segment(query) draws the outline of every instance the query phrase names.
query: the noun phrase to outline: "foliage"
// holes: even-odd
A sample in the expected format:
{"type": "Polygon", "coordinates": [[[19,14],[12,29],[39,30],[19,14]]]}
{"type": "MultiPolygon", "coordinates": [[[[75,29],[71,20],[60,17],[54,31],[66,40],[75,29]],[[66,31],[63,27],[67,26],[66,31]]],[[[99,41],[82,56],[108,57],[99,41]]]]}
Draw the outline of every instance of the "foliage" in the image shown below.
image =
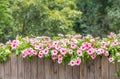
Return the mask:
{"type": "Polygon", "coordinates": [[[11,54],[10,48],[8,46],[1,43],[0,46],[0,62],[6,61],[11,54]]]}
{"type": "Polygon", "coordinates": [[[76,2],[78,10],[82,11],[83,13],[81,20],[79,20],[75,28],[75,30],[77,33],[86,34],[92,34],[94,36],[98,36],[105,37],[108,33],[112,31],[116,33],[118,33],[120,31],[119,24],[119,19],[120,21],[119,15],[120,5],[119,7],[120,1],[118,0],[75,0],[78,2],[76,2]]]}
{"type": "Polygon", "coordinates": [[[15,34],[30,35],[44,35],[53,36],[57,34],[58,33],[68,33],[73,32],[73,28],[72,30],[75,21],[80,19],[81,15],[81,13],[80,11],[76,11],[75,5],[76,4],[72,2],[74,1],[70,1],[58,0],[57,1],[51,0],[48,4],[48,1],[45,2],[44,0],[37,1],[31,0],[30,1],[20,0],[19,2],[19,0],[12,3],[10,4],[13,4],[12,8],[13,12],[14,24],[14,32],[18,32],[15,34]],[[62,3],[62,7],[61,5],[62,3]]]}
{"type": "Polygon", "coordinates": [[[8,0],[0,0],[0,41],[4,41],[11,37],[12,31],[12,25],[11,27],[12,23],[12,19],[11,10],[10,11],[8,0]]]}

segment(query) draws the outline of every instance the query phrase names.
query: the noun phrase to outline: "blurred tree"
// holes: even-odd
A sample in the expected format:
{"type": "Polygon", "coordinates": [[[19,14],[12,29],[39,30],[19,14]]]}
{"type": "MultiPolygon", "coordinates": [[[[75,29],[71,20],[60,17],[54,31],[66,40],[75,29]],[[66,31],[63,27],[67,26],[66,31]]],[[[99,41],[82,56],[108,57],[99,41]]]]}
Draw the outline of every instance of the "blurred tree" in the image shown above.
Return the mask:
{"type": "Polygon", "coordinates": [[[120,8],[119,3],[120,5],[120,0],[76,0],[76,3],[78,7],[78,10],[82,11],[83,13],[81,21],[80,19],[77,26],[75,26],[75,31],[79,33],[88,34],[88,33],[93,35],[96,36],[100,36],[102,37],[107,36],[105,35],[112,31],[117,33],[118,32],[120,28],[119,27],[119,21],[120,23],[119,19],[120,21],[119,14],[120,8]]]}
{"type": "Polygon", "coordinates": [[[11,37],[12,33],[12,22],[13,24],[12,20],[11,11],[9,8],[9,2],[6,0],[0,0],[0,41],[5,41],[9,38],[11,37]]]}
{"type": "Polygon", "coordinates": [[[81,17],[81,12],[76,10],[76,5],[74,1],[74,0],[69,1],[61,0],[50,0],[52,1],[46,0],[31,0],[25,1],[27,0],[18,0],[18,1],[11,3],[13,4],[12,11],[13,9],[14,26],[14,30],[16,30],[17,34],[28,35],[32,35],[30,34],[37,35],[44,35],[53,36],[59,33],[69,33],[74,32],[73,30],[73,26],[76,20],[80,19],[81,17]]]}

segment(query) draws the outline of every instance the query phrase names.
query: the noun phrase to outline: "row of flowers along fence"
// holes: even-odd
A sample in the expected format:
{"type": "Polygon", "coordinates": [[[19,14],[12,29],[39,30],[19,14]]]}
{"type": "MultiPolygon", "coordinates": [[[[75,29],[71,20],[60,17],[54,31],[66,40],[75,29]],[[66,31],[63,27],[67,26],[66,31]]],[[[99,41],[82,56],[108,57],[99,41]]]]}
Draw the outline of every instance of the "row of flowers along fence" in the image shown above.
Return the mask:
{"type": "MultiPolygon", "coordinates": [[[[87,60],[93,61],[98,57],[106,57],[110,63],[120,62],[120,34],[118,34],[110,33],[106,38],[92,37],[91,35],[83,36],[79,34],[74,35],[68,34],[67,35],[59,34],[58,36],[51,38],[47,36],[39,36],[33,37],[35,36],[29,37],[27,37],[17,36],[15,40],[10,40],[5,43],[6,44],[1,43],[0,46],[0,60],[1,62],[5,61],[14,53],[19,56],[23,58],[24,59],[32,60],[33,57],[44,58],[50,59],[59,64],[65,64],[65,63],[71,66],[77,66],[81,65],[82,61],[83,63],[87,60]]],[[[119,69],[116,75],[119,76],[119,69]]]]}

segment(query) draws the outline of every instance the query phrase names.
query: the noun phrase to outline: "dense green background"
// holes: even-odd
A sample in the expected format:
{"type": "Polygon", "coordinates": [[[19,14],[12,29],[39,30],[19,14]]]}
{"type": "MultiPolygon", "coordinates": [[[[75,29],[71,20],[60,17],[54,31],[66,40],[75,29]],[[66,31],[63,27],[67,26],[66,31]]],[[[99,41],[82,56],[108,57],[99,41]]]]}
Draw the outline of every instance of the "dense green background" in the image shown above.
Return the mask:
{"type": "Polygon", "coordinates": [[[29,35],[27,36],[36,35],[34,36],[41,35],[54,36],[58,34],[59,33],[67,34],[68,33],[72,34],[73,33],[79,33],[83,35],[90,34],[91,34],[94,36],[99,36],[103,37],[110,32],[113,32],[118,33],[120,30],[120,0],[0,0],[0,40],[1,42],[5,42],[6,40],[15,38],[16,35],[22,35],[24,36],[29,35]]]}

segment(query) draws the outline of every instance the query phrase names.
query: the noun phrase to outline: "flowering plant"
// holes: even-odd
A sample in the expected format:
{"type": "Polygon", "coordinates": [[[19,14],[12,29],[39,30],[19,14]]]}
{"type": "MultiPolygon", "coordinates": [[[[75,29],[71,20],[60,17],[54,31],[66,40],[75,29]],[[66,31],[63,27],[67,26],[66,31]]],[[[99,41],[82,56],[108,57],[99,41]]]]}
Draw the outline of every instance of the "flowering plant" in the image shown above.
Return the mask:
{"type": "MultiPolygon", "coordinates": [[[[69,65],[73,66],[77,65],[78,66],[83,62],[89,59],[95,60],[94,59],[98,56],[104,56],[108,57],[108,61],[114,63],[115,61],[120,62],[120,34],[117,34],[111,33],[105,38],[101,39],[98,37],[92,37],[91,35],[83,36],[79,34],[74,35],[68,34],[66,35],[60,34],[56,37],[51,38],[47,36],[33,37],[19,37],[17,36],[15,40],[9,40],[5,45],[1,45],[0,51],[5,52],[10,52],[10,51],[14,52],[18,55],[19,55],[24,58],[29,58],[30,60],[33,56],[37,56],[40,58],[48,58],[53,60],[54,61],[58,62],[60,64],[68,63],[69,65]]],[[[0,57],[3,57],[2,60],[5,60],[4,57],[8,56],[9,53],[4,53],[4,55],[1,54],[0,57]]]]}
{"type": "Polygon", "coordinates": [[[3,44],[4,43],[0,43],[0,62],[6,61],[9,56],[9,54],[10,56],[12,52],[11,51],[9,47],[8,46],[3,44]]]}

